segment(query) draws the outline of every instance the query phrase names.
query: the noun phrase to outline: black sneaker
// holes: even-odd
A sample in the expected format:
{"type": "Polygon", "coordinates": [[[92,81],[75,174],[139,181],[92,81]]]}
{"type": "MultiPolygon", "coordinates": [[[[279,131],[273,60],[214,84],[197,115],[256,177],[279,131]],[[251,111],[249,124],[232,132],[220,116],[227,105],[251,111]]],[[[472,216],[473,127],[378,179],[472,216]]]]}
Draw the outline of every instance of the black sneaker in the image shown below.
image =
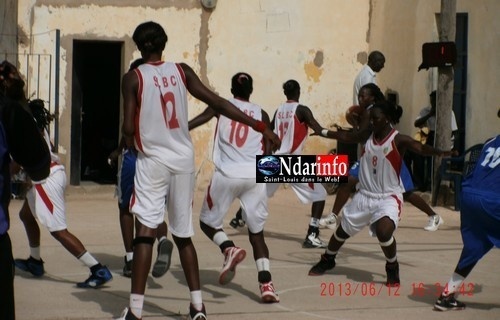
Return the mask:
{"type": "Polygon", "coordinates": [[[387,277],[386,286],[391,287],[395,287],[400,286],[399,269],[399,264],[397,261],[393,263],[386,262],[385,270],[386,270],[387,277]]]}
{"type": "Polygon", "coordinates": [[[125,308],[122,313],[120,317],[121,318],[117,318],[114,320],[142,320],[142,318],[140,319],[136,317],[135,316],[129,309],[130,308],[125,308]]]}
{"type": "Polygon", "coordinates": [[[302,247],[305,248],[326,248],[328,244],[319,238],[319,230],[316,232],[310,232],[306,237],[303,243],[302,247]]]}
{"type": "Polygon", "coordinates": [[[321,255],[321,259],[316,265],[311,268],[309,272],[309,276],[317,276],[322,275],[328,270],[330,270],[334,268],[336,264],[335,261],[335,255],[329,255],[325,253],[321,255]]]}
{"type": "Polygon", "coordinates": [[[123,271],[122,275],[125,277],[131,278],[132,274],[132,260],[128,261],[127,260],[126,256],[124,256],[124,264],[123,271]]]}
{"type": "Polygon", "coordinates": [[[169,269],[170,267],[173,248],[173,244],[170,240],[166,239],[158,243],[157,252],[157,258],[153,266],[152,272],[152,276],[156,278],[163,276],[169,269]]]}
{"type": "Polygon", "coordinates": [[[190,304],[188,320],[207,320],[206,312],[204,304],[203,305],[202,309],[200,310],[195,309],[193,305],[191,304],[190,304]]]}
{"type": "Polygon", "coordinates": [[[28,259],[15,259],[14,262],[15,266],[20,269],[24,271],[30,272],[33,276],[38,277],[40,277],[44,274],[45,270],[44,272],[43,260],[37,260],[30,256],[28,259]]]}
{"type": "Polygon", "coordinates": [[[442,294],[441,295],[437,300],[434,305],[435,310],[442,311],[457,310],[461,310],[465,309],[466,305],[463,303],[455,299],[454,294],[450,294],[446,296],[442,294]]]}
{"type": "Polygon", "coordinates": [[[237,229],[239,227],[244,227],[245,225],[245,221],[243,219],[233,218],[229,223],[232,228],[237,229]]]}

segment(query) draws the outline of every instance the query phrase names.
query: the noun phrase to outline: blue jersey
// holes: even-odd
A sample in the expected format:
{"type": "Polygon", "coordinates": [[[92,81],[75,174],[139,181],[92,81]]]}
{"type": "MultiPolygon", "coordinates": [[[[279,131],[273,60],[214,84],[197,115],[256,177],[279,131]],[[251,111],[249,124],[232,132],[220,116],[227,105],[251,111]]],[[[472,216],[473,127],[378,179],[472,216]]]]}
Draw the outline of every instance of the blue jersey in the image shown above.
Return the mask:
{"type": "Polygon", "coordinates": [[[499,168],[500,160],[500,135],[495,136],[497,137],[491,139],[485,143],[480,156],[472,173],[465,177],[462,185],[464,189],[472,189],[474,192],[495,197],[500,197],[500,172],[499,168]]]}

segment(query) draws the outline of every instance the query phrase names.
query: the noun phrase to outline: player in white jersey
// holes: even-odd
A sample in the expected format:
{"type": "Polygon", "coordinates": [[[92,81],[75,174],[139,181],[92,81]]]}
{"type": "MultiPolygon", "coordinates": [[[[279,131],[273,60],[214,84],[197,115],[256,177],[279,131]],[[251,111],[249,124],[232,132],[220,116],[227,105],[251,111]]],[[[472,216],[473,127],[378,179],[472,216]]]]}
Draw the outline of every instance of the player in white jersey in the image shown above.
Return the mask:
{"type": "MultiPolygon", "coordinates": [[[[310,109],[306,106],[299,103],[300,93],[300,84],[295,80],[288,80],[283,85],[284,93],[288,100],[277,108],[272,123],[275,132],[280,138],[282,142],[281,147],[274,153],[277,155],[299,155],[301,154],[308,135],[309,127],[317,133],[321,132],[322,127],[314,117],[310,109]]],[[[303,243],[303,248],[322,248],[326,247],[326,243],[319,238],[319,224],[325,204],[326,195],[326,191],[321,183],[291,183],[290,185],[302,203],[312,203],[311,212],[311,216],[306,237],[303,243]]],[[[268,196],[272,197],[281,184],[277,183],[271,183],[266,185],[268,196]]]]}
{"type": "Polygon", "coordinates": [[[400,286],[399,265],[397,258],[396,241],[393,234],[398,224],[403,198],[402,194],[403,190],[400,177],[403,156],[407,149],[419,154],[442,156],[452,154],[420,143],[409,136],[400,134],[392,127],[392,123],[398,123],[402,113],[402,108],[386,101],[374,103],[370,111],[370,121],[374,131],[366,142],[359,133],[340,131],[330,131],[325,128],[322,132],[323,136],[345,142],[365,143],[360,160],[359,179],[359,190],[354,196],[351,202],[346,206],[338,227],[331,237],[327,248],[320,261],[310,269],[309,275],[314,276],[321,275],[335,266],[335,258],[338,251],[347,239],[357,233],[369,224],[371,234],[376,236],[379,242],[386,259],[387,286],[400,286]]]}
{"type": "MultiPolygon", "coordinates": [[[[264,238],[264,225],[268,215],[266,185],[256,183],[255,156],[270,152],[269,143],[261,135],[242,124],[216,113],[208,107],[204,112],[189,122],[190,129],[205,123],[213,117],[218,118],[215,136],[213,158],[215,170],[204,199],[200,217],[200,226],[204,233],[219,247],[225,258],[219,278],[219,284],[227,284],[234,278],[236,266],[247,256],[245,250],[235,245],[223,230],[223,220],[234,199],[239,199],[242,209],[242,215],[248,226],[249,240],[252,245],[254,258],[258,272],[258,280],[261,293],[261,300],[265,303],[280,302],[275,290],[270,272],[269,251],[264,238]]],[[[231,90],[234,98],[229,100],[242,111],[257,120],[262,120],[270,127],[269,116],[261,107],[249,101],[250,96],[253,91],[253,78],[247,73],[239,72],[232,77],[231,90]]]]}
{"type": "Polygon", "coordinates": [[[141,319],[146,282],[151,264],[152,248],[158,225],[164,221],[165,205],[168,211],[168,226],[179,252],[181,262],[190,292],[189,319],[206,319],[206,312],[202,301],[197,256],[191,237],[194,233],[192,223],[192,207],[194,183],[194,152],[188,129],[187,108],[187,92],[206,103],[220,113],[245,124],[269,138],[274,148],[280,147],[280,140],[262,121],[258,121],[246,115],[229,102],[206,88],[191,68],[187,64],[166,62],[161,59],[168,38],[163,28],[155,22],[144,22],[134,30],[133,39],[145,63],[136,69],[125,74],[123,78],[122,89],[124,104],[124,119],[122,131],[127,147],[135,146],[138,151],[134,189],[129,209],[136,217],[136,236],[134,240],[134,254],[131,291],[129,307],[125,309],[120,319],[141,319]]]}
{"type": "MultiPolygon", "coordinates": [[[[49,177],[41,183],[33,184],[27,193],[26,199],[19,214],[26,230],[30,247],[30,257],[26,259],[15,259],[15,265],[20,269],[29,272],[38,278],[44,274],[43,261],[40,254],[40,230],[36,219],[49,230],[52,236],[62,244],[71,254],[77,258],[90,269],[91,275],[87,280],[76,284],[80,288],[96,288],[111,280],[112,276],[108,268],[97,261],[85,248],[81,241],[67,229],[66,220],[64,192],[66,185],[66,177],[64,167],[60,162],[59,156],[51,151],[51,165],[49,177]]],[[[38,99],[30,102],[29,107],[50,150],[52,149],[47,129],[52,117],[44,107],[43,101],[38,99]]]]}

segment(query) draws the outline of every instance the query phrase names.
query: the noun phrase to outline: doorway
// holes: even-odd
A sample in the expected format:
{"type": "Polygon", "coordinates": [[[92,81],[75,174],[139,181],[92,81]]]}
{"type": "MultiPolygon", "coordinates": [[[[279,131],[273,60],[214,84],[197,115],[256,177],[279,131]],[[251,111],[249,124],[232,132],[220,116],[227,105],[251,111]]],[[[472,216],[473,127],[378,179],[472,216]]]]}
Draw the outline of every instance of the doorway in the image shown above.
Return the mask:
{"type": "Polygon", "coordinates": [[[98,41],[74,40],[73,45],[72,105],[71,144],[71,159],[70,184],[79,185],[81,181],[91,181],[101,184],[116,184],[116,168],[111,168],[107,162],[109,154],[117,147],[119,138],[120,108],[120,92],[122,47],[123,43],[114,41],[98,41]]]}

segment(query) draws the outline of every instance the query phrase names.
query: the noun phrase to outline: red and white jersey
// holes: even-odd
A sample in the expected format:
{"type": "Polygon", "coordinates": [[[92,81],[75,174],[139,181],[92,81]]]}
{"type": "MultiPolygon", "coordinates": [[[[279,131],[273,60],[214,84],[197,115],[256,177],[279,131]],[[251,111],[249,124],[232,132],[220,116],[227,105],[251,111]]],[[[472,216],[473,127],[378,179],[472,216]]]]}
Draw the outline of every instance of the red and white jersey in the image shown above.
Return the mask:
{"type": "Polygon", "coordinates": [[[360,191],[376,197],[382,197],[393,194],[401,194],[403,190],[401,182],[400,175],[403,160],[396,147],[394,140],[399,131],[393,129],[383,140],[379,142],[375,140],[373,132],[363,148],[360,160],[359,177],[359,187],[360,191]]]}
{"type": "Polygon", "coordinates": [[[139,86],[137,95],[138,101],[135,122],[135,143],[137,150],[146,156],[155,159],[166,166],[172,173],[194,173],[194,151],[188,128],[187,92],[185,75],[180,65],[169,62],[158,62],[156,63],[146,63],[139,66],[135,71],[139,79],[139,86]]]}
{"type": "MultiPolygon", "coordinates": [[[[262,134],[254,130],[250,127],[244,124],[220,115],[217,124],[215,135],[213,158],[214,163],[216,167],[224,176],[232,178],[255,178],[256,174],[256,155],[263,155],[263,139],[262,134]]],[[[261,107],[250,102],[237,99],[230,99],[229,101],[244,113],[256,120],[262,120],[262,111],[261,107]]]]}
{"type": "Polygon", "coordinates": [[[281,148],[274,153],[280,155],[286,154],[295,155],[301,154],[308,135],[308,127],[306,123],[299,121],[296,115],[296,110],[299,104],[297,101],[288,101],[279,106],[276,112],[274,120],[274,132],[277,134],[281,141],[281,148]]]}

